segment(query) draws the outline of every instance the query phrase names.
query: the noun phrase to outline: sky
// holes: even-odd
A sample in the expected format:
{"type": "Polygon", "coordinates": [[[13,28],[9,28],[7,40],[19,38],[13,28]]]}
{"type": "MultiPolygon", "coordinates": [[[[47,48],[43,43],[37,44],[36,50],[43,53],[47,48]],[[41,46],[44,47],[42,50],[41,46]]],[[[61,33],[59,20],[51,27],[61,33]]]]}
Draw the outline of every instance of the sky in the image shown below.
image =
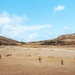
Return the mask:
{"type": "Polygon", "coordinates": [[[75,0],[0,0],[0,35],[8,38],[14,39],[14,40],[26,42],[35,41],[48,40],[53,39],[61,35],[68,34],[70,34],[75,33],[75,0]]]}

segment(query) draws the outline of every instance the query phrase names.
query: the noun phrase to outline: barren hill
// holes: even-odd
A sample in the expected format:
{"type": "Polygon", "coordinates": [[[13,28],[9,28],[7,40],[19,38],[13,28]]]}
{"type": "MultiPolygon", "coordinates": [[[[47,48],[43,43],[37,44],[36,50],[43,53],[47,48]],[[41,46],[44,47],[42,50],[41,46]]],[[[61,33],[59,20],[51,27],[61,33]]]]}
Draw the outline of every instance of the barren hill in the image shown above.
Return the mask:
{"type": "Polygon", "coordinates": [[[2,36],[0,36],[0,45],[17,45],[18,41],[13,40],[2,36]]]}
{"type": "Polygon", "coordinates": [[[43,41],[42,45],[75,45],[75,32],[74,34],[70,34],[62,35],[52,40],[43,41]]]}
{"type": "Polygon", "coordinates": [[[26,44],[29,45],[75,45],[75,32],[74,34],[70,34],[62,35],[56,38],[51,40],[47,40],[35,42],[30,42],[26,44]]]}
{"type": "Polygon", "coordinates": [[[20,42],[7,38],[6,38],[2,36],[0,36],[0,45],[20,45],[18,44],[23,45],[30,45],[30,47],[36,45],[75,45],[75,32],[74,34],[70,34],[62,35],[56,38],[51,40],[47,40],[35,42],[27,42],[29,43],[24,42],[20,42]]]}

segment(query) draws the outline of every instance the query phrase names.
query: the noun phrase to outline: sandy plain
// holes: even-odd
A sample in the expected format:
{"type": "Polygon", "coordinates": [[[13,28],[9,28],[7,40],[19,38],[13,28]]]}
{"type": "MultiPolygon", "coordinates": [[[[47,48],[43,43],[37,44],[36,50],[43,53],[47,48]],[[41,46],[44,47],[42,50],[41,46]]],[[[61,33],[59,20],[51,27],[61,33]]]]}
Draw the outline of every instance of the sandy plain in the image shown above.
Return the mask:
{"type": "Polygon", "coordinates": [[[29,48],[18,46],[1,46],[0,49],[1,58],[0,59],[0,75],[75,75],[75,48],[71,48],[65,47],[67,48],[63,47],[65,48],[59,47],[55,47],[45,48],[47,47],[43,48],[29,48]],[[39,57],[41,58],[41,62],[40,64],[39,57]],[[62,66],[62,62],[63,60],[63,64],[62,66]]]}

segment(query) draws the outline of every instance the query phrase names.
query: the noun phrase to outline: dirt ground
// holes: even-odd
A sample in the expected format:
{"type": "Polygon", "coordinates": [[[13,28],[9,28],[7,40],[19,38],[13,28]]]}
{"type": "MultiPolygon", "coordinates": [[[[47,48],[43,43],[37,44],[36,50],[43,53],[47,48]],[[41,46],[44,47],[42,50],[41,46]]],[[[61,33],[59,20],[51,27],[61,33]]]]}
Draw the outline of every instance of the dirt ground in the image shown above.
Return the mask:
{"type": "Polygon", "coordinates": [[[57,47],[43,48],[27,48],[19,46],[1,46],[0,49],[1,58],[0,59],[0,75],[75,75],[75,48],[65,48],[59,47],[61,48],[57,47]]]}

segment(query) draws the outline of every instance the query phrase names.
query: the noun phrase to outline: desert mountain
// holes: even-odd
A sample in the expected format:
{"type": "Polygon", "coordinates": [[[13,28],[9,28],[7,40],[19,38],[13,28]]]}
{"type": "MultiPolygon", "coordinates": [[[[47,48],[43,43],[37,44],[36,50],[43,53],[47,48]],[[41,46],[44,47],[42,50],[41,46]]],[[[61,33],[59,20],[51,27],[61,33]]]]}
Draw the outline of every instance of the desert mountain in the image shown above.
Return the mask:
{"type": "Polygon", "coordinates": [[[0,45],[17,45],[18,41],[13,40],[2,36],[0,36],[0,45]]]}
{"type": "Polygon", "coordinates": [[[47,40],[35,42],[30,42],[26,44],[29,45],[75,45],[75,32],[74,34],[70,34],[62,35],[56,38],[51,40],[47,40]]]}
{"type": "Polygon", "coordinates": [[[42,45],[75,45],[75,32],[74,34],[70,34],[62,35],[52,40],[43,41],[42,45]]]}
{"type": "Polygon", "coordinates": [[[75,32],[74,34],[70,34],[62,35],[56,38],[51,40],[47,40],[35,42],[27,42],[29,43],[19,42],[14,40],[1,36],[0,37],[0,45],[34,45],[32,46],[37,45],[75,45],[75,32]]]}

